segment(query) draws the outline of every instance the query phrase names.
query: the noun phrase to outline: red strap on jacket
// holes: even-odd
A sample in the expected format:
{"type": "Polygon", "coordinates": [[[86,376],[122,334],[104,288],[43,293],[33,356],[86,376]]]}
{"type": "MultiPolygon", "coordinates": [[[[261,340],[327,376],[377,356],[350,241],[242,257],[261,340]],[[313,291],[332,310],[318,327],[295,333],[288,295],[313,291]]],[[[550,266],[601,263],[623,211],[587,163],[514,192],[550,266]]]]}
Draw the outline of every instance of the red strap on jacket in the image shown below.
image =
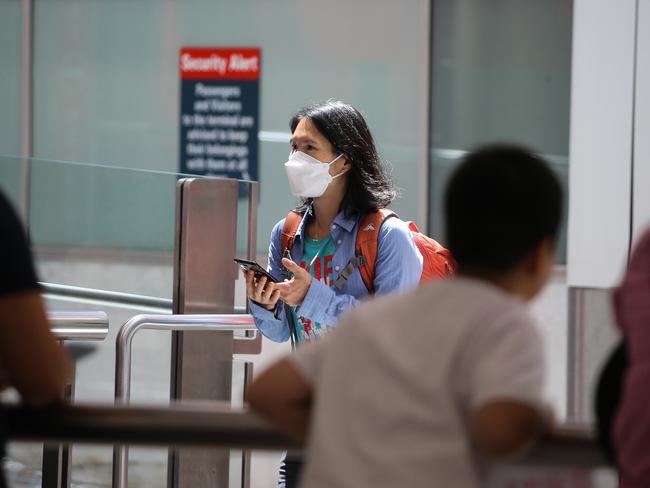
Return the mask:
{"type": "Polygon", "coordinates": [[[389,218],[397,215],[391,209],[381,209],[375,212],[367,214],[360,224],[355,245],[355,252],[357,256],[363,256],[365,263],[358,268],[364,283],[370,294],[374,293],[374,281],[378,249],[379,232],[384,222],[389,218]]]}
{"type": "Polygon", "coordinates": [[[293,247],[295,235],[304,215],[294,211],[290,211],[286,217],[281,236],[281,257],[285,257],[287,250],[291,251],[293,247]]]}

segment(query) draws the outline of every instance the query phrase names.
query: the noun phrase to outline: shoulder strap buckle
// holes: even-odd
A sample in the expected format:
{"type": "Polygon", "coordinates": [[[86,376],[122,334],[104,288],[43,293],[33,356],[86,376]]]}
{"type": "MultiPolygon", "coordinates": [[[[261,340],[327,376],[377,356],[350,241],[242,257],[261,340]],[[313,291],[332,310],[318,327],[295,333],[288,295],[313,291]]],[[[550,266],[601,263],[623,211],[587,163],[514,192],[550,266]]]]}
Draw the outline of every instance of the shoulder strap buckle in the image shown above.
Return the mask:
{"type": "Polygon", "coordinates": [[[379,239],[379,233],[384,222],[391,217],[397,217],[396,213],[389,209],[380,209],[376,211],[369,213],[362,219],[360,223],[355,246],[355,255],[362,258],[359,264],[359,271],[366,287],[371,294],[374,293],[375,264],[377,259],[379,239]]]}

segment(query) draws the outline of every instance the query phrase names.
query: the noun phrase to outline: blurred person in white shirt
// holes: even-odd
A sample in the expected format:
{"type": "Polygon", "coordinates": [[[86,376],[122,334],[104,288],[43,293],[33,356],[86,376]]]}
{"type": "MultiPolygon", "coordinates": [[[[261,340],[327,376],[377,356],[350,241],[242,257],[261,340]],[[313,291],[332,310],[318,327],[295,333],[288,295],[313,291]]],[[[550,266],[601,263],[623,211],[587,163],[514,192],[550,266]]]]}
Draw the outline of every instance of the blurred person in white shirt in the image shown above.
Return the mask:
{"type": "Polygon", "coordinates": [[[322,340],[306,345],[262,374],[248,392],[252,408],[307,445],[307,462],[301,485],[307,487],[480,487],[494,462],[512,460],[526,451],[539,437],[549,420],[542,398],[544,371],[542,341],[526,304],[539,293],[550,274],[561,215],[562,189],[546,163],[526,150],[512,146],[489,146],[467,156],[448,183],[445,205],[448,247],[458,262],[458,276],[447,280],[428,283],[409,293],[382,298],[362,306],[343,317],[338,328],[322,340]]]}

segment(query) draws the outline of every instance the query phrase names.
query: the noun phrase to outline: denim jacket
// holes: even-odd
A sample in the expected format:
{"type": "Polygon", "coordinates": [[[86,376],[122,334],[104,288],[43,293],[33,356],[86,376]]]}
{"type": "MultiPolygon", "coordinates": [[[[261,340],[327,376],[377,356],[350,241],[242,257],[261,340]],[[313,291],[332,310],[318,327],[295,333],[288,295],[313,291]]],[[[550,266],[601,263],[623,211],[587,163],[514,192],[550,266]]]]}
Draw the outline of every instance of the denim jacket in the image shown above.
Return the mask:
{"type": "MultiPolygon", "coordinates": [[[[406,223],[396,218],[389,218],[382,226],[380,230],[374,282],[375,292],[378,295],[415,287],[419,282],[422,270],[422,257],[416,246],[406,223]]],[[[301,316],[329,327],[336,325],[337,319],[340,314],[354,307],[369,294],[357,268],[339,290],[332,288],[317,280],[312,280],[308,291],[296,313],[301,316]]],[[[334,220],[330,230],[337,249],[334,255],[332,264],[336,278],[355,255],[355,245],[360,223],[362,219],[358,214],[347,218],[341,210],[334,220]]],[[[290,331],[283,306],[278,306],[275,311],[270,311],[249,300],[250,310],[255,319],[257,328],[268,338],[277,342],[287,341],[290,337],[290,331]]],[[[267,271],[279,281],[283,280],[281,237],[285,219],[281,219],[274,227],[271,234],[267,271]]],[[[300,263],[303,253],[303,236],[311,213],[307,212],[300,223],[295,236],[291,255],[293,262],[300,263]]]]}

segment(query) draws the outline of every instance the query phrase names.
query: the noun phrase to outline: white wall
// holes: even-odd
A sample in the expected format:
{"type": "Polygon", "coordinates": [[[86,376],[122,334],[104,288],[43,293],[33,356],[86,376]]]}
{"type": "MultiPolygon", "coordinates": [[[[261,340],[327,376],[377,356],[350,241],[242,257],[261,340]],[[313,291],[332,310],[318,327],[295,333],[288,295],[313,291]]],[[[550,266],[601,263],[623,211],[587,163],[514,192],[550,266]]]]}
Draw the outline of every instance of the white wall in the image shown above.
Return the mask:
{"type": "Polygon", "coordinates": [[[568,247],[568,285],[578,287],[608,288],[617,283],[627,257],[630,229],[630,213],[635,29],[636,11],[635,0],[575,0],[574,7],[570,154],[570,165],[568,247]]]}
{"type": "Polygon", "coordinates": [[[633,215],[634,235],[635,239],[641,231],[650,225],[650,0],[640,0],[638,8],[637,56],[636,63],[636,86],[634,132],[634,158],[633,215]]]}

